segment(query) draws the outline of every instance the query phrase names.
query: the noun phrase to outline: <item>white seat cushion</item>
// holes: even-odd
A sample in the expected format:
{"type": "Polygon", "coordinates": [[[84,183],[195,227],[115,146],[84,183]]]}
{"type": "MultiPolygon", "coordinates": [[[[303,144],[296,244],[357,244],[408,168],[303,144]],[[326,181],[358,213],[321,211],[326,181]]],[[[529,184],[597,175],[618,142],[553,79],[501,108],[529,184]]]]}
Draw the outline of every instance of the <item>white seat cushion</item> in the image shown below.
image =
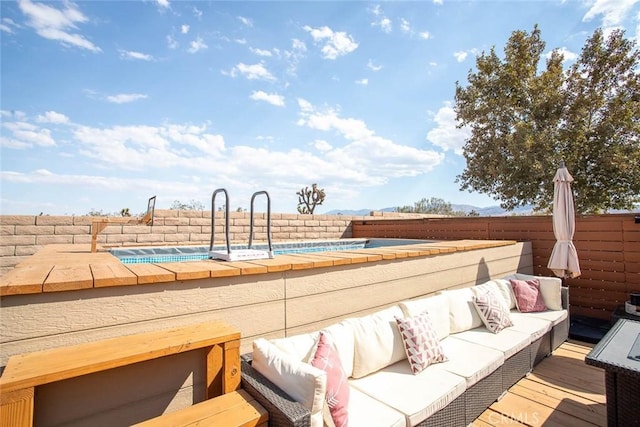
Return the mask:
{"type": "Polygon", "coordinates": [[[505,359],[503,352],[470,342],[458,339],[453,336],[449,336],[440,342],[449,360],[438,364],[432,365],[433,369],[442,369],[450,372],[465,378],[467,387],[470,387],[496,370],[503,364],[505,359]]]}
{"type": "Polygon", "coordinates": [[[399,305],[403,312],[405,317],[413,317],[427,311],[434,327],[437,337],[441,340],[448,336],[450,331],[449,306],[448,297],[443,293],[440,294],[413,300],[402,301],[399,305]]]}
{"type": "Polygon", "coordinates": [[[350,396],[348,409],[349,413],[349,425],[354,426],[363,426],[406,427],[406,417],[401,413],[395,410],[389,406],[371,397],[354,387],[350,387],[350,396]]]}
{"type": "Polygon", "coordinates": [[[543,312],[527,313],[518,313],[525,315],[529,317],[546,320],[551,322],[554,326],[558,324],[567,318],[568,314],[567,310],[548,310],[543,312]]]}
{"type": "Polygon", "coordinates": [[[493,333],[484,327],[481,327],[459,333],[451,336],[451,338],[460,339],[501,351],[504,355],[504,358],[507,359],[528,346],[531,342],[531,337],[528,333],[514,330],[512,326],[505,329],[496,334],[493,333]]]}
{"type": "Polygon", "coordinates": [[[552,329],[552,321],[540,318],[536,318],[529,313],[521,313],[515,310],[510,313],[512,321],[515,325],[511,328],[516,331],[520,331],[531,335],[531,342],[535,341],[552,329]]]}
{"type": "MultiPolygon", "coordinates": [[[[435,369],[432,365],[416,375],[413,374],[408,362],[405,360],[386,367],[375,373],[359,379],[349,380],[352,386],[377,400],[385,403],[406,416],[407,424],[412,426],[418,424],[450,403],[464,392],[466,388],[466,379],[442,369],[435,369]]],[[[375,423],[370,425],[383,425],[375,423]]]]}

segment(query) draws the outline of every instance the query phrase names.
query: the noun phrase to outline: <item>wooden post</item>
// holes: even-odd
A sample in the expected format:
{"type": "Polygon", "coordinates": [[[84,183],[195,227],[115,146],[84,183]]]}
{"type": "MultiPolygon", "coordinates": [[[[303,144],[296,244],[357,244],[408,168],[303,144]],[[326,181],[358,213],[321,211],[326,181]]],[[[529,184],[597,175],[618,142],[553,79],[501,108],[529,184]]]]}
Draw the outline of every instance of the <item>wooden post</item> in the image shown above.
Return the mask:
{"type": "Polygon", "coordinates": [[[0,394],[0,427],[29,427],[33,426],[34,401],[34,386],[29,388],[21,389],[6,393],[0,394]]]}

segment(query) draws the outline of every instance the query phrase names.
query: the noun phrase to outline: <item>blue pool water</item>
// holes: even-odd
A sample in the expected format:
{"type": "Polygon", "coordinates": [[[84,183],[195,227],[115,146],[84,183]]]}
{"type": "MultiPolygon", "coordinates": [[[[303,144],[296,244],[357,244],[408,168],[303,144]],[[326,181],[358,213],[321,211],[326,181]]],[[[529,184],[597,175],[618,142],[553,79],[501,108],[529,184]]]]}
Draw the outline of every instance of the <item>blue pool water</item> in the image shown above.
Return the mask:
{"type": "MultiPolygon", "coordinates": [[[[429,240],[399,239],[342,239],[331,241],[315,241],[274,243],[272,247],[274,255],[335,251],[358,250],[356,249],[383,247],[433,242],[429,240]]],[[[118,258],[125,264],[140,264],[205,260],[209,258],[209,246],[177,246],[171,247],[120,248],[111,249],[110,253],[118,258]]],[[[256,244],[251,248],[261,250],[268,250],[268,244],[256,244]]],[[[247,249],[247,245],[231,245],[231,250],[247,249]]],[[[219,245],[212,248],[216,251],[226,251],[226,246],[219,245]]]]}

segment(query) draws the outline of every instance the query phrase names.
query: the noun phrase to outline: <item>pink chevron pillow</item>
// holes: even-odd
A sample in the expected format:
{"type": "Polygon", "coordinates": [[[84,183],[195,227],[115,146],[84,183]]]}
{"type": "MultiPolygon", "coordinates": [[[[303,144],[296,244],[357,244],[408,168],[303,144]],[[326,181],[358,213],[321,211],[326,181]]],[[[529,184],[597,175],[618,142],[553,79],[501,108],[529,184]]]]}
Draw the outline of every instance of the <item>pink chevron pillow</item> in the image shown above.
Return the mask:
{"type": "Polygon", "coordinates": [[[429,317],[428,312],[425,311],[413,317],[401,319],[396,316],[396,322],[404,344],[406,354],[413,373],[417,374],[423,370],[431,364],[447,361],[448,359],[444,353],[442,347],[429,317]]]}
{"type": "Polygon", "coordinates": [[[515,295],[517,308],[521,312],[538,312],[547,310],[547,308],[540,292],[540,283],[538,279],[526,280],[522,280],[510,279],[510,283],[515,295]]]}
{"type": "Polygon", "coordinates": [[[478,313],[486,327],[493,333],[497,333],[507,327],[513,326],[513,323],[506,308],[504,301],[498,296],[492,292],[485,292],[482,294],[474,297],[472,301],[478,313]]]}
{"type": "Polygon", "coordinates": [[[346,375],[334,346],[325,334],[321,332],[315,354],[311,363],[312,366],[324,370],[327,375],[326,401],[335,427],[348,427],[348,419],[349,387],[346,375]]]}

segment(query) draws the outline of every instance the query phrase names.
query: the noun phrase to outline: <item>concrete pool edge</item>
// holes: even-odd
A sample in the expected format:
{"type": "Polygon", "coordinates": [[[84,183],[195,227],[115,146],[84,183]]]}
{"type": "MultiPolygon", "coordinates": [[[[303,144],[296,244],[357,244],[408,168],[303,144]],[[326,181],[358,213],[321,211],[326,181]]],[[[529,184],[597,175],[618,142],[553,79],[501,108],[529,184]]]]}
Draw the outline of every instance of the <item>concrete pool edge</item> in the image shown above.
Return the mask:
{"type": "Polygon", "coordinates": [[[454,240],[384,248],[372,248],[350,251],[281,255],[271,259],[232,262],[205,260],[201,261],[154,264],[123,264],[114,256],[107,252],[90,253],[90,244],[83,245],[55,244],[46,246],[0,278],[0,297],[18,295],[68,291],[106,287],[139,285],[201,279],[272,273],[290,270],[301,270],[406,258],[425,257],[444,254],[513,245],[518,242],[511,240],[454,240]]]}

